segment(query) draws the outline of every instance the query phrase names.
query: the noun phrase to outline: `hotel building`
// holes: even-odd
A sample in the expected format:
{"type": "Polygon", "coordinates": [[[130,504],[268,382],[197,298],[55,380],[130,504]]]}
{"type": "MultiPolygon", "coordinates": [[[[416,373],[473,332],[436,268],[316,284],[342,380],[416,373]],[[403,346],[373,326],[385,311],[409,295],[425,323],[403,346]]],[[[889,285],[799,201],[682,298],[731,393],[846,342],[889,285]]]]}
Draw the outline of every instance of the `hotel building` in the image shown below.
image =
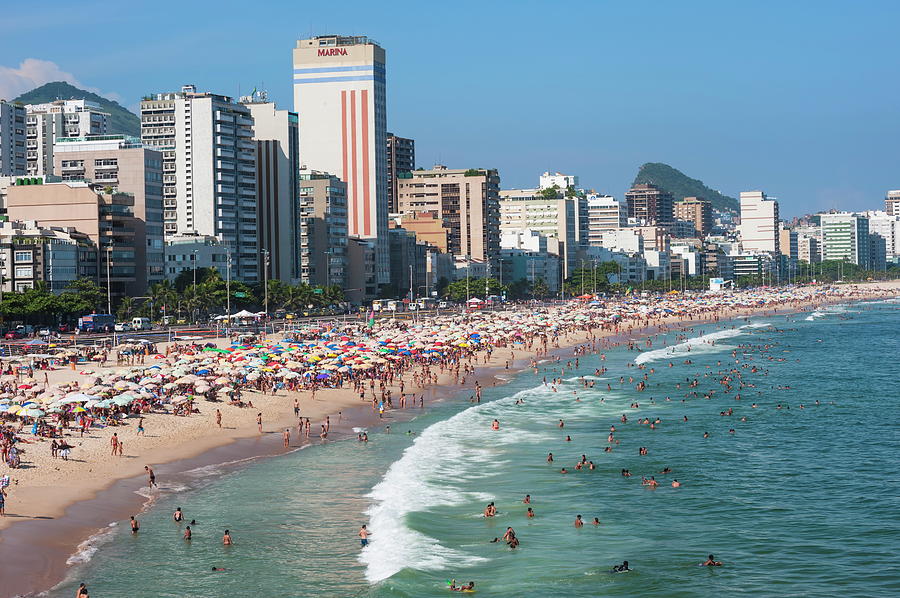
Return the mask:
{"type": "Polygon", "coordinates": [[[294,108],[300,119],[300,136],[302,163],[309,168],[338,175],[347,185],[349,235],[373,241],[375,252],[376,280],[379,285],[390,283],[389,268],[386,100],[385,93],[385,51],[375,41],[363,36],[340,36],[330,35],[298,40],[293,52],[294,108]]]}

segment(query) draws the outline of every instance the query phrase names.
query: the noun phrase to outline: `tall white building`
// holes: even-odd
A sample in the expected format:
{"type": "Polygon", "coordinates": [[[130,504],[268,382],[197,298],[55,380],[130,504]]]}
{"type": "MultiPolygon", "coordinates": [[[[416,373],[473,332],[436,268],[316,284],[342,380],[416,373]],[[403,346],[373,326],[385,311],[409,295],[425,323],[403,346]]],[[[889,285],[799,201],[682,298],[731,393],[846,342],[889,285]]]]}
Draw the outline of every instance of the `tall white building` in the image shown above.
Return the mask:
{"type": "Polygon", "coordinates": [[[771,252],[778,253],[780,249],[778,224],[779,220],[778,202],[767,198],[765,193],[761,191],[750,191],[740,193],[741,222],[739,228],[739,233],[743,249],[747,252],[771,252]]]}
{"type": "Polygon", "coordinates": [[[885,210],[888,215],[900,216],[900,190],[890,190],[886,193],[885,200],[885,210]]]}
{"type": "Polygon", "coordinates": [[[869,267],[869,251],[870,247],[869,234],[869,220],[864,216],[848,212],[820,213],[822,236],[822,259],[847,261],[865,267],[869,267]]]}
{"type": "Polygon", "coordinates": [[[627,208],[624,204],[613,197],[605,195],[589,194],[587,198],[588,226],[588,241],[591,246],[601,246],[603,232],[627,227],[627,208]]]}
{"type": "Polygon", "coordinates": [[[0,176],[21,176],[27,173],[26,149],[26,110],[24,105],[0,100],[0,176]]]}
{"type": "Polygon", "coordinates": [[[552,173],[548,171],[540,175],[539,183],[539,187],[541,190],[551,188],[555,186],[563,190],[570,188],[570,187],[577,188],[579,184],[578,176],[574,175],[566,175],[558,172],[552,173]]]}
{"type": "Polygon", "coordinates": [[[258,234],[261,269],[268,260],[268,278],[282,280],[287,282],[300,279],[299,249],[296,242],[299,237],[298,173],[299,167],[299,124],[297,114],[286,110],[278,110],[274,103],[266,101],[265,92],[242,98],[242,103],[249,109],[253,120],[254,139],[257,145],[257,198],[258,234]]]}
{"type": "Polygon", "coordinates": [[[302,161],[309,168],[336,174],[347,183],[349,236],[375,240],[377,284],[387,284],[390,280],[388,217],[385,70],[385,51],[375,41],[363,36],[338,36],[330,35],[298,40],[293,52],[294,86],[294,109],[299,114],[302,161]]]}
{"type": "Polygon", "coordinates": [[[869,220],[869,233],[881,236],[885,241],[885,251],[886,257],[891,258],[897,257],[900,253],[900,215],[890,215],[882,211],[868,211],[864,214],[869,220]]]}
{"type": "Polygon", "coordinates": [[[47,103],[26,105],[27,116],[26,120],[27,174],[31,176],[43,176],[54,174],[54,144],[58,138],[79,138],[106,134],[109,115],[101,110],[99,104],[81,99],[79,100],[58,100],[47,103]]]}
{"type": "Polygon", "coordinates": [[[164,225],[167,238],[180,234],[217,236],[224,243],[231,257],[231,277],[247,282],[262,280],[259,265],[256,186],[256,149],[252,117],[248,107],[234,102],[231,97],[197,91],[193,85],[185,85],[180,92],[161,93],[141,102],[142,142],[160,150],[163,155],[163,177],[164,225]]]}

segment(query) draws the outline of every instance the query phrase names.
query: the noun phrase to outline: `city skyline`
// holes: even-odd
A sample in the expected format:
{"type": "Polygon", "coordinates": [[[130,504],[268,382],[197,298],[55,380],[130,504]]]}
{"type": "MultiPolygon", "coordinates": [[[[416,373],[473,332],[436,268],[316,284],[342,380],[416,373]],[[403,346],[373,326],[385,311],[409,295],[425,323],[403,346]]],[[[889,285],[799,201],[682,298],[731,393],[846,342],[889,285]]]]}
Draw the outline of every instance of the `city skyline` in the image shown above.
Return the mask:
{"type": "Polygon", "coordinates": [[[883,1],[856,7],[850,20],[839,3],[758,3],[751,7],[727,7],[705,1],[676,6],[651,3],[637,5],[575,4],[561,10],[542,3],[479,5],[480,19],[473,22],[463,4],[439,17],[396,8],[388,11],[351,1],[335,7],[318,5],[300,20],[276,18],[291,6],[281,1],[237,19],[227,11],[211,11],[209,2],[178,6],[184,18],[171,21],[164,34],[133,35],[133,29],[165,7],[137,6],[127,14],[109,14],[107,2],[88,2],[64,14],[47,10],[47,19],[30,19],[26,14],[5,16],[7,27],[1,43],[0,95],[15,95],[48,81],[66,79],[110,96],[134,111],[142,95],[192,82],[200,90],[233,95],[264,87],[283,110],[292,108],[291,50],[298,39],[324,33],[372,36],[390,53],[387,130],[417,139],[417,165],[429,169],[434,163],[499,169],[503,188],[526,187],[544,169],[580,175],[583,186],[622,198],[642,162],[664,162],[735,198],[742,190],[765,189],[780,200],[785,218],[826,209],[863,210],[879,207],[887,190],[899,187],[894,169],[900,151],[889,141],[900,133],[900,123],[892,104],[900,59],[891,47],[890,26],[900,7],[883,1]],[[71,30],[82,25],[104,31],[88,44],[72,45],[71,30]],[[560,33],[545,28],[546,17],[558,17],[560,33]],[[516,30],[515,42],[496,34],[516,30]],[[201,16],[208,26],[198,30],[192,23],[201,16]],[[640,52],[628,46],[640,34],[640,52]]]}

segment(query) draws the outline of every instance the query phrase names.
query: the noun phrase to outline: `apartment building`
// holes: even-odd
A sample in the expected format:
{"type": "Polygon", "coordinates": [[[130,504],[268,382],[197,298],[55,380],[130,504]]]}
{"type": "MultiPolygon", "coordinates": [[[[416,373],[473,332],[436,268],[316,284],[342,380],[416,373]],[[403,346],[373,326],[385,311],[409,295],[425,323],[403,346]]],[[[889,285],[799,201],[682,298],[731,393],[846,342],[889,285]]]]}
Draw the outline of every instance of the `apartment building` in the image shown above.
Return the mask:
{"type": "Polygon", "coordinates": [[[300,183],[299,233],[300,279],[303,283],[322,286],[337,285],[345,289],[348,285],[348,222],[347,185],[341,179],[329,173],[303,168],[299,174],[300,183]]]}
{"type": "Polygon", "coordinates": [[[430,170],[418,170],[398,177],[398,212],[402,214],[429,212],[433,217],[442,219],[444,228],[448,230],[448,251],[454,255],[482,261],[494,259],[499,253],[499,173],[494,169],[449,169],[445,166],[438,165],[430,170]]]}
{"type": "Polygon", "coordinates": [[[217,236],[228,248],[232,261],[231,274],[235,279],[250,283],[262,281],[257,221],[257,169],[253,119],[249,108],[234,101],[231,97],[207,92],[197,92],[194,85],[186,85],[178,92],[159,93],[141,101],[142,141],[163,154],[163,174],[164,232],[166,237],[182,234],[217,236]]]}
{"type": "Polygon", "coordinates": [[[779,209],[778,202],[773,199],[769,199],[763,191],[750,191],[740,193],[740,207],[741,221],[739,227],[739,234],[743,250],[747,252],[769,252],[780,253],[779,220],[779,209]]]}
{"type": "Polygon", "coordinates": [[[0,176],[24,176],[27,172],[26,145],[26,110],[24,105],[0,99],[0,176]]]}
{"type": "Polygon", "coordinates": [[[415,143],[413,139],[400,137],[387,132],[387,174],[388,196],[388,213],[397,213],[397,174],[415,171],[415,143]]]}
{"type": "Polygon", "coordinates": [[[634,184],[625,195],[628,211],[628,217],[636,219],[639,224],[650,225],[668,225],[672,223],[674,218],[673,197],[671,193],[651,184],[634,184]]]}
{"type": "Polygon", "coordinates": [[[627,206],[613,197],[607,195],[589,194],[586,199],[587,203],[588,233],[588,245],[600,247],[603,233],[609,230],[627,227],[627,206]]]}
{"type": "Polygon", "coordinates": [[[102,111],[98,104],[85,100],[58,100],[47,103],[26,105],[26,140],[27,174],[31,176],[45,176],[54,174],[54,146],[59,139],[104,135],[107,133],[109,114],[102,111]]]}
{"type": "MultiPolygon", "coordinates": [[[[112,192],[122,192],[130,194],[134,199],[133,209],[136,236],[145,238],[146,242],[135,247],[137,263],[146,263],[146,286],[160,282],[165,279],[164,260],[163,207],[162,191],[163,177],[161,152],[144,146],[139,139],[123,135],[107,135],[78,138],[62,138],[57,141],[54,157],[54,170],[65,181],[85,181],[95,183],[112,192]]],[[[146,294],[146,288],[136,288],[138,294],[146,294]]]]}
{"type": "Polygon", "coordinates": [[[713,224],[712,213],[712,207],[710,202],[698,197],[686,197],[682,200],[674,203],[674,213],[675,219],[693,223],[697,236],[701,238],[704,238],[711,233],[713,224]]]}

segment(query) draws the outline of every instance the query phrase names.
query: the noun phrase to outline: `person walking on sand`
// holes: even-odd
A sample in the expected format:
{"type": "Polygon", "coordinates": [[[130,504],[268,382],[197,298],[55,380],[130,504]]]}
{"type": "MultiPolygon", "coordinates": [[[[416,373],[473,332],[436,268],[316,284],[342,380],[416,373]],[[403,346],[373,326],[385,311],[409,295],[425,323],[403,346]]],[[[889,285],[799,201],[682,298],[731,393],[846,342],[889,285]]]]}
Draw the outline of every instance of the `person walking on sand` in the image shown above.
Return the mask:
{"type": "Polygon", "coordinates": [[[118,449],[119,439],[116,432],[114,432],[110,440],[111,450],[111,455],[114,456],[117,454],[118,449]]]}
{"type": "Polygon", "coordinates": [[[288,448],[290,444],[290,429],[286,427],[283,433],[283,442],[284,448],[288,448]]]}
{"type": "Polygon", "coordinates": [[[216,425],[220,428],[222,427],[222,415],[220,410],[216,408],[216,418],[215,416],[216,421],[216,425]]]}
{"type": "Polygon", "coordinates": [[[0,517],[5,517],[5,507],[6,493],[4,488],[0,486],[0,517]]]}
{"type": "Polygon", "coordinates": [[[263,434],[262,419],[262,413],[258,413],[257,418],[256,417],[257,421],[258,430],[259,434],[263,434]]]}

